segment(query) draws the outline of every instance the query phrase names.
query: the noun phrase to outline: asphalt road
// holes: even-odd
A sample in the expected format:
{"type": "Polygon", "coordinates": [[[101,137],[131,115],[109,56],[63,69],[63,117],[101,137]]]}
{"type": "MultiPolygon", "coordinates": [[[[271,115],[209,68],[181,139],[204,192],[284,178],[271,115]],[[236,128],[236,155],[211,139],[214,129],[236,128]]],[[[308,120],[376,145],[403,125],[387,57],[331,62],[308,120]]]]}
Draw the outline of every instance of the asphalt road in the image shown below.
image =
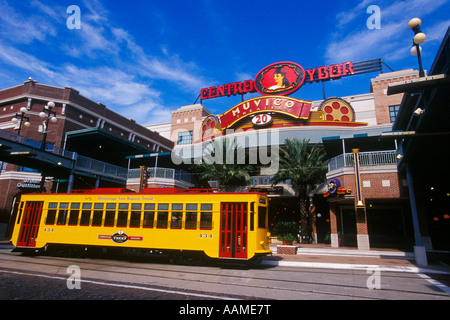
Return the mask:
{"type": "MultiPolygon", "coordinates": [[[[409,273],[350,270],[312,269],[295,267],[270,267],[244,268],[237,266],[227,266],[171,265],[164,259],[123,257],[119,258],[77,258],[46,256],[26,256],[20,253],[11,253],[11,247],[4,246],[0,248],[0,299],[9,300],[179,300],[171,312],[182,312],[180,301],[189,300],[227,301],[248,300],[243,312],[270,312],[268,307],[255,307],[271,304],[270,300],[450,300],[450,295],[417,274],[409,273]]],[[[222,305],[216,312],[223,311],[226,305],[222,305]]]]}

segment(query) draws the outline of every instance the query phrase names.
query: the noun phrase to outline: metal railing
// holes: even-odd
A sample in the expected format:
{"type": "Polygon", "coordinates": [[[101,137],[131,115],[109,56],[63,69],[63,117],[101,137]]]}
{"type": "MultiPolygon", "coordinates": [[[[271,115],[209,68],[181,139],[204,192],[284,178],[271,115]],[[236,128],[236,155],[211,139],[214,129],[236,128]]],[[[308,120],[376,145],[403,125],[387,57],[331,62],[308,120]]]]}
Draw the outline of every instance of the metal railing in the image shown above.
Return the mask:
{"type": "MultiPolygon", "coordinates": [[[[396,150],[389,150],[387,151],[359,152],[360,166],[365,166],[388,165],[397,164],[397,155],[396,150]]],[[[354,166],[354,161],[352,153],[346,153],[335,157],[328,160],[328,171],[336,170],[345,167],[350,167],[354,166]]]]}
{"type": "MultiPolygon", "coordinates": [[[[191,175],[187,172],[179,169],[167,168],[162,168],[158,167],[156,168],[152,167],[148,168],[147,179],[155,178],[159,178],[176,180],[183,181],[191,183],[192,182],[191,175]]],[[[136,178],[140,178],[140,169],[128,169],[128,179],[136,178]]]]}
{"type": "Polygon", "coordinates": [[[127,180],[128,169],[110,164],[97,160],[90,158],[84,156],[78,155],[76,159],[75,169],[86,171],[90,173],[106,176],[118,178],[123,180],[127,180]]]}
{"type": "MultiPolygon", "coordinates": [[[[70,151],[57,147],[52,143],[46,143],[45,147],[45,151],[70,159],[75,160],[75,164],[74,168],[80,170],[91,173],[120,179],[126,181],[128,172],[128,169],[83,156],[79,155],[75,152],[70,151]]],[[[40,150],[42,142],[2,129],[0,132],[0,137],[12,141],[40,150]]]]}
{"type": "MultiPolygon", "coordinates": [[[[274,176],[272,175],[268,176],[264,176],[251,176],[251,186],[262,185],[270,185],[272,184],[271,181],[272,180],[274,176]]],[[[292,184],[291,179],[289,179],[280,183],[278,184],[286,184],[290,185],[292,184]]]]}
{"type": "MultiPolygon", "coordinates": [[[[37,149],[41,149],[42,141],[36,140],[2,129],[0,132],[0,137],[8,140],[23,144],[30,147],[37,149]]],[[[63,149],[57,147],[52,143],[46,143],[45,147],[45,151],[61,156],[71,159],[74,159],[74,152],[63,149]]]]}

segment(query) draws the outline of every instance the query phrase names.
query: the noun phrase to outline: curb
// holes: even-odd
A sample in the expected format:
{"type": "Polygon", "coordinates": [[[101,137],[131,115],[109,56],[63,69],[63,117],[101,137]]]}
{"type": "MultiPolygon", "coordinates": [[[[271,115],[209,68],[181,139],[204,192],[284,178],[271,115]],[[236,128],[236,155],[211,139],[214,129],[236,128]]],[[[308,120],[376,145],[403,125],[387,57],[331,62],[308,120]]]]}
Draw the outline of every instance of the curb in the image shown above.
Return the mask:
{"type": "Polygon", "coordinates": [[[353,264],[331,263],[302,262],[292,261],[285,261],[263,260],[261,265],[270,266],[300,267],[309,268],[335,269],[346,270],[361,270],[366,271],[375,269],[380,271],[391,272],[399,272],[418,273],[441,274],[450,274],[450,271],[445,271],[419,267],[397,266],[369,265],[367,264],[353,264]]]}

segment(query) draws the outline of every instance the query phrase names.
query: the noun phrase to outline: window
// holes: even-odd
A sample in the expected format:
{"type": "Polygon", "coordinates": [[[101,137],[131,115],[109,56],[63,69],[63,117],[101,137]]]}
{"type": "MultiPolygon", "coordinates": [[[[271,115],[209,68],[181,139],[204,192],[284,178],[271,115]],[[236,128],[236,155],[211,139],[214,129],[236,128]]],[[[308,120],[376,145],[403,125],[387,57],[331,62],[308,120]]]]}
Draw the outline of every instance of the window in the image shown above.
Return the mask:
{"type": "Polygon", "coordinates": [[[267,227],[266,224],[267,211],[267,207],[265,207],[259,206],[258,223],[258,228],[265,228],[267,227]]]}
{"type": "Polygon", "coordinates": [[[182,213],[183,208],[183,204],[179,204],[173,203],[175,204],[172,204],[171,223],[170,229],[181,229],[182,227],[182,219],[183,211],[182,213]]]}
{"type": "Polygon", "coordinates": [[[144,205],[144,214],[143,227],[146,228],[153,228],[154,226],[155,204],[153,203],[148,203],[144,205]]]}
{"type": "Polygon", "coordinates": [[[168,214],[169,204],[158,204],[157,223],[156,227],[159,228],[167,228],[168,226],[168,214]]]}
{"type": "Polygon", "coordinates": [[[389,106],[389,110],[390,120],[391,123],[394,123],[397,117],[399,109],[400,109],[400,105],[396,105],[392,106],[389,106]]]}
{"type": "Polygon", "coordinates": [[[192,144],[193,131],[183,131],[185,132],[180,132],[178,135],[178,140],[177,144],[181,145],[184,144],[192,144]]]}
{"type": "Polygon", "coordinates": [[[114,226],[115,215],[116,203],[107,203],[106,206],[105,217],[104,222],[104,226],[106,227],[110,227],[114,226]]]}
{"type": "Polygon", "coordinates": [[[201,229],[212,229],[212,204],[201,204],[200,226],[201,229]]]}
{"type": "Polygon", "coordinates": [[[197,211],[198,205],[196,204],[186,204],[186,208],[185,225],[185,229],[197,229],[197,211]]]}
{"type": "Polygon", "coordinates": [[[94,206],[94,210],[92,222],[92,226],[101,226],[103,216],[103,212],[104,204],[102,203],[95,203],[94,206]]]}
{"type": "Polygon", "coordinates": [[[125,227],[127,226],[128,214],[129,204],[127,203],[121,203],[120,202],[119,207],[117,222],[117,227],[125,227]]]}
{"type": "Polygon", "coordinates": [[[88,226],[90,221],[91,211],[92,207],[92,203],[83,203],[82,206],[82,210],[80,222],[80,226],[88,226]]]}
{"type": "MultiPolygon", "coordinates": [[[[20,202],[17,216],[17,224],[21,223],[20,222],[23,210],[24,202],[20,202]]],[[[54,222],[54,217],[53,219],[53,224],[54,222]]]]}
{"type": "Polygon", "coordinates": [[[142,204],[140,203],[133,203],[131,206],[130,225],[130,227],[140,227],[141,214],[142,204]]]}
{"type": "Polygon", "coordinates": [[[72,203],[70,207],[70,213],[69,218],[68,225],[71,225],[76,226],[78,223],[78,219],[80,211],[80,203],[72,203]]]}
{"type": "Polygon", "coordinates": [[[54,225],[56,216],[58,203],[54,202],[50,202],[52,203],[49,203],[47,216],[45,224],[48,225],[54,225]]]}
{"type": "Polygon", "coordinates": [[[57,225],[65,225],[66,223],[68,213],[69,203],[65,202],[64,203],[60,203],[59,208],[58,216],[57,221],[57,225]]]}
{"type": "Polygon", "coordinates": [[[255,203],[252,202],[250,205],[250,231],[254,231],[254,222],[255,218],[254,220],[255,213],[254,211],[255,203]]]}

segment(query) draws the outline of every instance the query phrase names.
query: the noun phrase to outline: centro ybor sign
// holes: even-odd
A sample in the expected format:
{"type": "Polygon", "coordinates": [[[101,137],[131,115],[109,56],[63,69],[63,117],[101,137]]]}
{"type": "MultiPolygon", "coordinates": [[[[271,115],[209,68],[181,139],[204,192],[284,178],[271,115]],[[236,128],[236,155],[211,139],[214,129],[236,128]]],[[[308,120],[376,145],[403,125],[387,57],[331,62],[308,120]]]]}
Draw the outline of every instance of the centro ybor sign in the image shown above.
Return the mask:
{"type": "Polygon", "coordinates": [[[291,62],[280,62],[272,64],[262,69],[256,76],[254,80],[239,81],[235,82],[201,89],[199,97],[202,100],[239,94],[243,95],[247,93],[259,92],[263,95],[288,95],[293,93],[302,87],[305,83],[320,82],[331,80],[335,80],[343,77],[382,70],[381,59],[374,59],[365,61],[355,62],[350,61],[341,63],[318,67],[310,68],[305,70],[301,65],[291,62]]]}

